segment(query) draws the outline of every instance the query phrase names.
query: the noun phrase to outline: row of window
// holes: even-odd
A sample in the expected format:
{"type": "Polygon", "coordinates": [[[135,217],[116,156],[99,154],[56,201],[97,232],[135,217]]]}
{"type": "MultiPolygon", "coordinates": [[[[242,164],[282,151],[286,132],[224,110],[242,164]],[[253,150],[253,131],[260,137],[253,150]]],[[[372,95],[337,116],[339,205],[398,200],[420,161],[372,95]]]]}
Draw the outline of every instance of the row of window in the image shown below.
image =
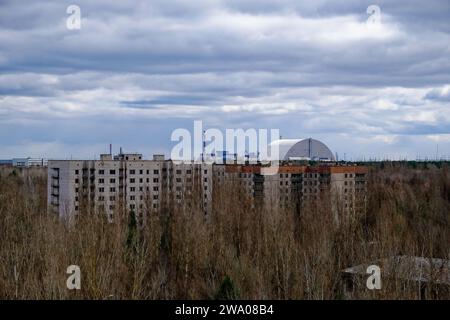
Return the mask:
{"type": "MultiPolygon", "coordinates": [[[[132,175],[136,174],[136,170],[134,169],[130,169],[129,172],[130,175],[132,175]]],[[[159,174],[159,170],[158,169],[154,169],[156,170],[153,170],[153,174],[157,175],[159,174]]],[[[143,175],[144,170],[139,170],[139,174],[143,175]]],[[[150,174],[150,170],[146,170],[146,173],[147,175],[150,174]]]]}
{"type": "MultiPolygon", "coordinates": [[[[99,184],[103,184],[105,183],[105,179],[101,178],[97,180],[99,184]]],[[[114,178],[110,178],[109,181],[109,183],[116,183],[116,179],[114,178]]],[[[153,178],[153,183],[159,183],[159,178],[153,178]]],[[[136,179],[134,178],[130,178],[130,183],[136,183],[136,179]]],[[[179,178],[175,178],[177,183],[181,183],[183,179],[179,178]]],[[[192,179],[190,178],[186,178],[186,183],[191,183],[192,181],[192,179]]],[[[143,178],[139,178],[139,183],[144,183],[144,179],[143,178]]],[[[76,178],[75,181],[76,184],[79,184],[80,182],[79,178],[76,178]]],[[[146,183],[150,183],[150,179],[148,178],[146,178],[146,183]]],[[[204,182],[208,182],[208,178],[204,178],[204,182]]]]}
{"type": "MultiPolygon", "coordinates": [[[[103,184],[105,183],[105,179],[101,178],[97,180],[99,184],[103,184]]],[[[108,182],[113,184],[116,183],[116,179],[114,178],[110,178],[108,182]]],[[[153,183],[159,183],[159,179],[158,178],[154,178],[153,181],[153,183]]],[[[135,183],[136,181],[136,179],[135,178],[131,178],[130,181],[130,183],[135,183]]],[[[77,178],[76,177],[75,182],[76,184],[80,183],[79,179],[77,178]]],[[[143,183],[143,178],[140,178],[139,181],[139,183],[143,183]]],[[[147,177],[146,182],[149,183],[150,181],[149,177],[148,179],[147,177]]]]}
{"type": "MultiPolygon", "coordinates": [[[[136,208],[136,205],[134,204],[130,204],[130,209],[132,209],[132,210],[136,208]]],[[[109,208],[110,210],[114,210],[115,208],[115,206],[114,205],[110,205],[109,208]]],[[[154,203],[153,206],[154,209],[157,209],[158,208],[158,204],[156,203],[154,203]]],[[[75,206],[74,208],[76,212],[77,211],[79,210],[79,206],[75,206]]],[[[140,204],[139,207],[141,209],[143,209],[143,204],[140,204]]]]}
{"type": "MultiPolygon", "coordinates": [[[[128,198],[130,198],[130,201],[132,201],[136,200],[136,196],[134,195],[132,195],[128,198]]],[[[98,201],[105,201],[105,197],[103,196],[99,196],[98,199],[98,201]]],[[[116,200],[116,196],[110,196],[109,199],[109,201],[114,201],[116,200]]],[[[158,200],[159,198],[159,196],[157,195],[153,195],[153,200],[158,200]]],[[[145,199],[144,198],[144,196],[142,195],[138,198],[141,200],[145,199]]],[[[78,197],[75,197],[75,201],[78,201],[78,197]]]]}
{"type": "MultiPolygon", "coordinates": [[[[159,178],[153,178],[153,183],[159,183],[159,178]]],[[[136,179],[134,178],[130,178],[130,183],[135,183],[136,181],[136,179]]],[[[139,178],[139,183],[143,183],[143,178],[139,178]]],[[[149,183],[150,181],[150,179],[148,178],[146,178],[146,182],[149,183]]]]}
{"type": "MultiPolygon", "coordinates": [[[[136,187],[130,187],[130,192],[134,192],[136,191],[136,187]]],[[[159,187],[158,186],[154,186],[153,189],[153,191],[159,191],[159,187]]],[[[140,188],[139,186],[139,191],[141,192],[145,191],[144,190],[142,186],[140,188]]],[[[146,191],[150,191],[150,189],[147,185],[146,190],[146,191]]]]}
{"type": "MultiPolygon", "coordinates": [[[[129,172],[130,175],[135,175],[137,170],[133,169],[130,169],[129,172]]],[[[105,174],[105,170],[103,169],[99,169],[97,173],[101,175],[105,174]]],[[[114,169],[110,169],[109,172],[110,175],[112,175],[116,174],[116,170],[114,169]]],[[[159,170],[158,169],[154,169],[153,172],[153,174],[157,175],[159,174],[159,170]]],[[[176,174],[182,174],[182,170],[177,169],[176,172],[176,174]]],[[[192,174],[192,170],[188,169],[190,170],[186,170],[186,174],[192,174]]],[[[80,172],[80,170],[76,168],[75,173],[77,176],[80,172]]],[[[140,169],[139,172],[140,175],[144,174],[144,170],[140,169]]],[[[91,173],[95,173],[95,169],[90,169],[91,173]]],[[[150,174],[150,170],[146,170],[146,175],[150,174]]],[[[204,170],[204,174],[206,174],[209,172],[206,170],[204,170]]],[[[166,171],[164,167],[162,171],[166,171]]],[[[172,171],[170,168],[169,171],[172,171]]]]}
{"type": "MultiPolygon", "coordinates": [[[[105,174],[105,170],[103,169],[99,169],[98,172],[99,175],[103,175],[105,174]]],[[[110,175],[114,175],[116,174],[116,170],[114,169],[110,169],[109,172],[110,175]]],[[[136,170],[132,169],[130,171],[129,169],[129,174],[132,175],[136,174],[136,170]]],[[[155,169],[154,171],[153,169],[153,173],[157,175],[159,174],[159,170],[155,169]]],[[[79,169],[75,170],[75,174],[78,175],[79,173],[79,169]]],[[[143,174],[144,170],[139,170],[139,174],[143,174]]],[[[95,173],[95,169],[91,169],[91,173],[95,173]]],[[[150,170],[146,170],[146,174],[150,174],[150,170]]]]}
{"type": "MultiPolygon", "coordinates": [[[[130,195],[130,198],[129,196],[130,201],[134,201],[136,200],[136,196],[134,195],[130,195]]],[[[153,195],[153,200],[158,200],[159,198],[159,196],[157,195],[153,195]]],[[[142,195],[138,198],[141,200],[145,199],[144,198],[142,195]]]]}
{"type": "MultiPolygon", "coordinates": [[[[99,184],[103,184],[105,183],[105,179],[101,178],[97,180],[99,184]]],[[[109,183],[116,183],[116,179],[114,178],[110,178],[109,181],[109,183]]],[[[136,178],[130,178],[130,183],[136,183],[136,178]]],[[[153,178],[153,183],[159,183],[159,178],[153,178]]],[[[76,185],[80,183],[80,179],[76,177],[75,181],[76,185]]],[[[191,183],[192,181],[192,179],[190,178],[186,178],[186,183],[191,183]]],[[[183,182],[182,181],[182,179],[180,178],[176,178],[176,182],[179,183],[183,182]]],[[[139,178],[139,183],[144,183],[144,179],[143,178],[139,178]]],[[[150,183],[150,179],[148,178],[146,178],[146,183],[150,183]]],[[[208,178],[204,178],[204,182],[208,182],[208,178]]]]}

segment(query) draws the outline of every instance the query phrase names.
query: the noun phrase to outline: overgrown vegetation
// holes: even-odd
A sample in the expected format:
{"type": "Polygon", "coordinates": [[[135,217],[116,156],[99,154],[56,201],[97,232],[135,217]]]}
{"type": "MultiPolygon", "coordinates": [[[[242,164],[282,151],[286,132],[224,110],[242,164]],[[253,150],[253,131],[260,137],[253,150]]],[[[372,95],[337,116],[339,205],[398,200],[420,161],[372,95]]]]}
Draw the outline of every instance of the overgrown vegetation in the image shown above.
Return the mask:
{"type": "MultiPolygon", "coordinates": [[[[179,210],[164,208],[159,213],[149,215],[143,227],[128,213],[124,213],[110,224],[104,216],[83,214],[72,224],[67,224],[46,211],[46,176],[27,172],[15,173],[0,171],[0,298],[7,299],[200,299],[344,299],[342,272],[344,268],[396,255],[406,255],[449,259],[450,237],[450,173],[447,166],[406,166],[401,164],[387,163],[372,170],[368,187],[368,211],[336,224],[329,203],[325,201],[307,206],[300,211],[292,209],[262,210],[253,209],[241,195],[238,188],[224,190],[211,215],[206,217],[202,211],[194,208],[179,210]],[[81,290],[67,290],[66,285],[66,268],[71,264],[79,265],[82,273],[81,290]]],[[[356,298],[418,298],[417,291],[394,279],[383,283],[383,289],[378,291],[362,290],[356,298]]],[[[437,298],[449,299],[448,291],[438,292],[437,298]]]]}

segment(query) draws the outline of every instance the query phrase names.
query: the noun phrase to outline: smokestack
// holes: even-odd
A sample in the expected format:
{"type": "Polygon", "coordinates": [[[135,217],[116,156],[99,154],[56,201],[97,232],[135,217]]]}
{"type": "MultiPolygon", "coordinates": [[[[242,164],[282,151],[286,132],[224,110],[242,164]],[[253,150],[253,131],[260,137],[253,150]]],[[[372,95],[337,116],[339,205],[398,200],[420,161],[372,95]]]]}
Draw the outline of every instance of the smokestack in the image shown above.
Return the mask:
{"type": "Polygon", "coordinates": [[[112,144],[110,144],[109,147],[110,151],[110,155],[112,155],[112,144]]]}

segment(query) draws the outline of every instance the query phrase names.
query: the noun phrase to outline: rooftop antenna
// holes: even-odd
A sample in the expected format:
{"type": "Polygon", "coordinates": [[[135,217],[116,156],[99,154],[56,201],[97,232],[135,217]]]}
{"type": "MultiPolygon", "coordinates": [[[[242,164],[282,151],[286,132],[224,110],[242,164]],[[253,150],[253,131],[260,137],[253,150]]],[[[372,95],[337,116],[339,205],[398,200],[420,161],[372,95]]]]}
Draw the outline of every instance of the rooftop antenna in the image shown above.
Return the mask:
{"type": "Polygon", "coordinates": [[[205,146],[206,148],[205,135],[206,131],[204,130],[202,134],[202,152],[201,157],[202,163],[204,162],[205,146]]]}

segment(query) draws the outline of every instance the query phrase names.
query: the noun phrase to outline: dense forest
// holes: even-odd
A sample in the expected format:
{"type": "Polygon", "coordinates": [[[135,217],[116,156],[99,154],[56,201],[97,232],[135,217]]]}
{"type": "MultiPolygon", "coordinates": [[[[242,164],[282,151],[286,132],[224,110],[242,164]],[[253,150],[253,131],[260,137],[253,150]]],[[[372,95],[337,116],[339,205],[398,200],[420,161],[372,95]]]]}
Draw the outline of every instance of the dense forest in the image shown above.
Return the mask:
{"type": "MultiPolygon", "coordinates": [[[[320,201],[306,205],[300,209],[284,208],[267,210],[250,206],[235,188],[224,188],[208,217],[195,207],[176,209],[167,207],[148,215],[144,224],[140,224],[131,212],[119,213],[112,224],[103,215],[83,213],[72,223],[68,223],[47,212],[46,193],[46,174],[35,170],[0,169],[0,298],[5,299],[347,299],[342,272],[345,268],[393,256],[411,256],[450,259],[450,173],[448,164],[430,163],[382,163],[371,165],[367,186],[367,210],[349,219],[340,219],[338,224],[333,217],[329,201],[320,201]],[[69,265],[79,265],[81,272],[81,290],[68,290],[66,286],[67,275],[66,270],[69,265]]],[[[382,290],[361,290],[352,297],[362,299],[419,299],[417,284],[403,281],[394,275],[384,280],[382,290]]],[[[427,298],[450,299],[448,285],[433,291],[427,298]]]]}

